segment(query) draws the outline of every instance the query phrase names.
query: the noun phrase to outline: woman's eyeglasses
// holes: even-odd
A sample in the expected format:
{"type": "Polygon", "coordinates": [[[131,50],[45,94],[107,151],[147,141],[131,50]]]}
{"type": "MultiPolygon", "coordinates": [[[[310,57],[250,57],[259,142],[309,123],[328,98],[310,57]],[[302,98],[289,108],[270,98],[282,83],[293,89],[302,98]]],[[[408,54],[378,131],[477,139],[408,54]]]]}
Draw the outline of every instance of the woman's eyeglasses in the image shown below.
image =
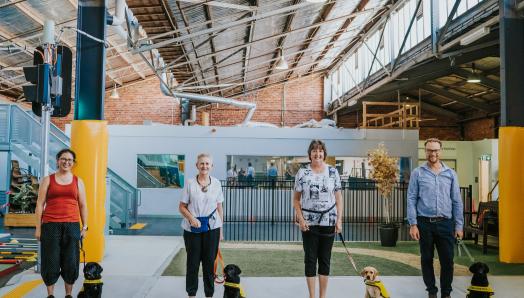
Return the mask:
{"type": "Polygon", "coordinates": [[[66,163],[73,163],[76,161],[73,159],[60,158],[59,161],[66,163]]]}

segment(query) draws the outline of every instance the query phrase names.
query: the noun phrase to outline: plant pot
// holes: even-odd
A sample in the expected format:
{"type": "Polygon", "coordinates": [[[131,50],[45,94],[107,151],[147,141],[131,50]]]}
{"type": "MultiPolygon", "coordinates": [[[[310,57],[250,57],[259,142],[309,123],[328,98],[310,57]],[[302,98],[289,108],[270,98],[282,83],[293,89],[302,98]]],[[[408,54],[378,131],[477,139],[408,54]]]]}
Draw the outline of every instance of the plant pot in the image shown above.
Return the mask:
{"type": "Polygon", "coordinates": [[[381,246],[388,247],[392,247],[396,246],[396,244],[398,237],[398,233],[399,227],[395,225],[389,224],[390,225],[384,224],[379,226],[379,230],[380,236],[381,246]]]}

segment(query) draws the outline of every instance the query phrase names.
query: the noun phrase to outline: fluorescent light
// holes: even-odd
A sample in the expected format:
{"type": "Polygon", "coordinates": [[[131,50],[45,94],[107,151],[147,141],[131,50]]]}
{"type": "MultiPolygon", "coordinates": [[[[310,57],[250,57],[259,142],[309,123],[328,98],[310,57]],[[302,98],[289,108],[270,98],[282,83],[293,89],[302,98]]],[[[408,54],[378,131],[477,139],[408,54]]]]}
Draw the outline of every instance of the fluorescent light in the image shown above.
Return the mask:
{"type": "Polygon", "coordinates": [[[464,37],[460,39],[460,45],[464,46],[468,45],[485,36],[489,34],[490,32],[490,28],[488,27],[481,27],[477,29],[475,29],[467,33],[464,37]]]}
{"type": "Polygon", "coordinates": [[[482,80],[478,77],[479,76],[474,74],[470,76],[469,76],[467,80],[468,83],[480,83],[481,81],[482,80]]]}
{"type": "Polygon", "coordinates": [[[119,96],[118,90],[117,92],[116,84],[115,84],[110,96],[111,99],[117,99],[121,98],[119,96]]]}
{"type": "Polygon", "coordinates": [[[481,79],[479,75],[476,71],[475,65],[476,64],[472,63],[472,72],[469,76],[468,74],[467,82],[470,83],[480,83],[481,81],[481,79]]]}
{"type": "Polygon", "coordinates": [[[278,57],[277,63],[275,67],[278,70],[285,70],[289,68],[288,65],[283,56],[282,50],[280,50],[279,59],[278,57]]]}

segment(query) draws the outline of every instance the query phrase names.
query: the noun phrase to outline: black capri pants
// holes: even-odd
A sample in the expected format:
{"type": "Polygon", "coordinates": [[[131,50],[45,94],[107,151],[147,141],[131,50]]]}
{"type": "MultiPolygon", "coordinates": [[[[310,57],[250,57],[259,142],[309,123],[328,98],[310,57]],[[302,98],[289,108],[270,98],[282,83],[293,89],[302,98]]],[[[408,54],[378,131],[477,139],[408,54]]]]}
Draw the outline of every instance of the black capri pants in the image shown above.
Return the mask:
{"type": "Polygon", "coordinates": [[[47,286],[55,284],[61,275],[65,283],[72,284],[78,279],[79,273],[79,255],[80,225],[78,222],[52,222],[48,223],[43,223],[41,227],[41,275],[44,282],[47,286]]]}
{"type": "Polygon", "coordinates": [[[310,226],[308,231],[302,233],[303,243],[303,247],[305,254],[304,258],[305,268],[305,277],[314,277],[317,273],[317,261],[318,263],[318,274],[328,276],[330,272],[330,266],[331,254],[335,236],[335,226],[310,226]]]}

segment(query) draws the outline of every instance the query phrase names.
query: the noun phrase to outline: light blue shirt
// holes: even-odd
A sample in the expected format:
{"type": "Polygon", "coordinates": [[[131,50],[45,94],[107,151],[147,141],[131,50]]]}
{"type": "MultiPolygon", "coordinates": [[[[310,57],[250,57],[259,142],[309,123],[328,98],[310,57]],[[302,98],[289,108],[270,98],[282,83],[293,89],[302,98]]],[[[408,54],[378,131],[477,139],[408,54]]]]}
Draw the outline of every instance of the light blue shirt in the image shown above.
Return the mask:
{"type": "Polygon", "coordinates": [[[441,162],[442,168],[440,173],[436,174],[428,167],[427,163],[415,169],[412,173],[409,184],[407,199],[407,209],[408,221],[410,225],[417,224],[417,216],[430,217],[440,217],[453,218],[456,224],[455,230],[463,230],[463,206],[458,179],[456,172],[441,162]]]}
{"type": "Polygon", "coordinates": [[[276,167],[274,166],[273,166],[268,169],[267,175],[271,177],[275,177],[278,176],[278,171],[276,167]]]}

